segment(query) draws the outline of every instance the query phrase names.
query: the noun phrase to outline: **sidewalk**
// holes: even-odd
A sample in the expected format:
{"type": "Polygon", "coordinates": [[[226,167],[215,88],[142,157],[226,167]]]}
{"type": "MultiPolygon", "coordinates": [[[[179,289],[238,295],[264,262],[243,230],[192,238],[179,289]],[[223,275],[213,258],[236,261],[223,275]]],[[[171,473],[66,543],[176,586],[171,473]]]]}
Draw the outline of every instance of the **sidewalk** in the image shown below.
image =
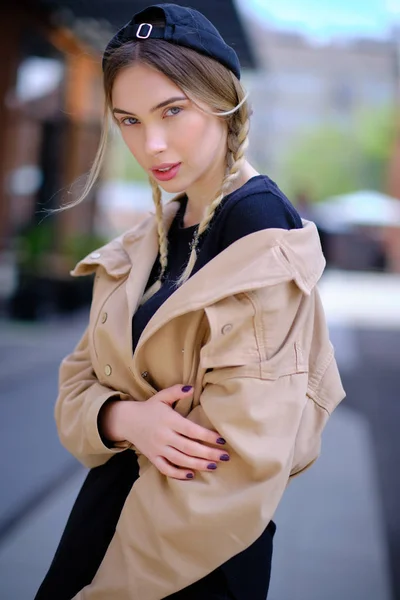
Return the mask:
{"type": "Polygon", "coordinates": [[[5,379],[17,378],[28,370],[34,370],[46,364],[55,356],[62,356],[67,352],[71,351],[78,340],[77,336],[82,332],[88,320],[88,310],[84,309],[71,315],[54,317],[42,322],[10,321],[6,319],[0,319],[0,381],[2,385],[5,379]],[[19,360],[16,360],[17,355],[19,360]]]}
{"type": "MultiPolygon", "coordinates": [[[[325,434],[323,454],[311,470],[291,483],[275,516],[277,527],[270,600],[391,600],[385,545],[374,471],[371,461],[370,440],[366,424],[340,407],[333,416],[325,434]]],[[[0,547],[0,597],[4,600],[32,600],[50,563],[69,512],[85,474],[84,469],[49,497],[43,505],[14,531],[7,544],[0,547]]]]}
{"type": "Polygon", "coordinates": [[[400,329],[400,274],[340,271],[332,270],[326,270],[319,285],[325,311],[330,325],[360,327],[378,329],[400,329]]]}
{"type": "MultiPolygon", "coordinates": [[[[395,600],[391,594],[387,545],[384,528],[383,513],[371,429],[363,415],[350,409],[344,402],[331,417],[325,432],[321,457],[311,469],[291,483],[274,518],[277,525],[272,579],[269,600],[395,600]]],[[[326,272],[320,288],[328,319],[332,326],[332,339],[335,344],[338,361],[343,371],[351,372],[360,360],[354,339],[354,328],[376,328],[391,331],[400,329],[400,277],[378,274],[326,272]]],[[[31,600],[48,567],[67,517],[85,473],[82,469],[48,497],[18,525],[0,547],[0,599],[5,600],[31,600]]],[[[9,340],[15,339],[10,326],[9,340]]]]}
{"type": "MultiPolygon", "coordinates": [[[[340,407],[333,416],[325,434],[323,454],[311,470],[291,483],[274,518],[277,525],[273,571],[269,600],[391,600],[384,535],[382,530],[381,509],[376,492],[375,474],[371,457],[369,433],[366,424],[340,407]]],[[[53,494],[15,531],[6,544],[0,547],[0,599],[5,600],[32,600],[50,563],[69,512],[85,474],[83,469],[53,494]]]]}
{"type": "Polygon", "coordinates": [[[83,330],[88,317],[88,310],[69,317],[53,318],[49,321],[38,323],[0,321],[0,405],[1,409],[0,430],[0,477],[1,483],[0,506],[0,543],[24,514],[42,501],[55,486],[76,469],[76,462],[66,450],[60,445],[54,423],[54,405],[57,394],[59,365],[63,357],[72,350],[83,330]]]}

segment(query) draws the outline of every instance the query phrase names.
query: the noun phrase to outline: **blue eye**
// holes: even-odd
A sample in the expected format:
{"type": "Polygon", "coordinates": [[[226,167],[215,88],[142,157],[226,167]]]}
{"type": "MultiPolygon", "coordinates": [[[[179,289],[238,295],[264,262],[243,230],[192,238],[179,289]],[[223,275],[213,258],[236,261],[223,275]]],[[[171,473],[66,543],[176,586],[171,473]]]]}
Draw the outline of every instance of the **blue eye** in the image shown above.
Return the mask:
{"type": "MultiPolygon", "coordinates": [[[[140,122],[137,119],[133,117],[126,117],[120,121],[120,124],[124,126],[131,126],[135,125],[140,122]]],[[[168,109],[167,110],[165,114],[167,114],[166,115],[172,111],[176,111],[169,115],[170,116],[174,116],[180,113],[183,109],[184,108],[177,106],[175,106],[168,109]]]]}
{"type": "Polygon", "coordinates": [[[121,124],[128,126],[130,125],[134,125],[137,123],[132,123],[132,121],[138,122],[138,120],[132,117],[128,117],[121,120],[121,124]]]}
{"type": "Polygon", "coordinates": [[[173,107],[172,107],[166,111],[167,113],[171,111],[175,111],[173,110],[179,111],[174,113],[173,114],[172,116],[179,114],[182,110],[182,108],[177,106],[173,107]]]}

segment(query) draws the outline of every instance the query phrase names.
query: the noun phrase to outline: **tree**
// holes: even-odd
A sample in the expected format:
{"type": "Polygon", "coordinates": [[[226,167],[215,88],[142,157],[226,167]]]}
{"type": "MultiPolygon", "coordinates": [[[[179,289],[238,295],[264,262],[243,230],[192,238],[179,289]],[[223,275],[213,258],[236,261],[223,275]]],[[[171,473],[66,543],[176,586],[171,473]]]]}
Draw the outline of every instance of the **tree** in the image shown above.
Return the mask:
{"type": "Polygon", "coordinates": [[[361,189],[372,189],[385,191],[388,165],[394,144],[396,130],[395,125],[395,111],[389,108],[378,111],[364,110],[355,116],[352,126],[347,127],[329,124],[307,132],[296,140],[284,163],[282,178],[286,192],[295,198],[299,193],[305,193],[311,200],[320,201],[332,195],[342,194],[361,189]]]}

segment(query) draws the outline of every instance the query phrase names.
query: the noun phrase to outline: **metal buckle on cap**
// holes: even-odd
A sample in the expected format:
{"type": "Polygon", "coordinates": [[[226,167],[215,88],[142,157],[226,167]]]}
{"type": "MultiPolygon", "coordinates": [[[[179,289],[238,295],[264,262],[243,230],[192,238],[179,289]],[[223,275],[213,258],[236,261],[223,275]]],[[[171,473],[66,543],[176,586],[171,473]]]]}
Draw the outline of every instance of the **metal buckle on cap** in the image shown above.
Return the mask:
{"type": "Polygon", "coordinates": [[[136,37],[141,39],[145,39],[149,38],[150,35],[153,28],[153,25],[146,23],[141,23],[138,30],[136,34],[136,37]],[[143,26],[145,26],[149,27],[148,33],[145,35],[140,35],[141,30],[143,26]]]}

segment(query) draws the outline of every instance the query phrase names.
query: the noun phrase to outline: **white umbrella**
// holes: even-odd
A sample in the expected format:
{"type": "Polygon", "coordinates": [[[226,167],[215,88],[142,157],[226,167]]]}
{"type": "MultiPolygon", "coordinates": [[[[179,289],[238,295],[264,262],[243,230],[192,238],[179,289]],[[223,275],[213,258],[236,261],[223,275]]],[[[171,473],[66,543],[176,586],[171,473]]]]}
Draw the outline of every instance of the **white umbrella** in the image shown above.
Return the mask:
{"type": "Polygon", "coordinates": [[[329,198],[314,207],[316,223],[328,231],[345,231],[350,229],[355,226],[393,226],[400,227],[400,200],[381,193],[376,191],[365,190],[329,198]]]}

